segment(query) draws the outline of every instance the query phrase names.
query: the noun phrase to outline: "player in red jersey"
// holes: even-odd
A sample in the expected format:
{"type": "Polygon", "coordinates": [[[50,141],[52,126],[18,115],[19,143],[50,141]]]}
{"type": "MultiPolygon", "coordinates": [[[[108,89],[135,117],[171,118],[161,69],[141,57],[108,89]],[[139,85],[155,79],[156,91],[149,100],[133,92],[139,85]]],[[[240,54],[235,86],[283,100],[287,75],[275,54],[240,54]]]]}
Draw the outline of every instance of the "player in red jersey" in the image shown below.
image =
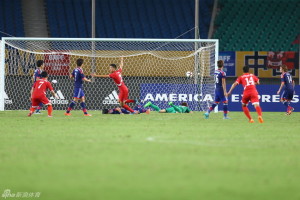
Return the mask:
{"type": "Polygon", "coordinates": [[[132,113],[135,114],[136,112],[126,104],[129,103],[134,103],[137,101],[129,99],[128,98],[129,92],[127,87],[124,82],[122,78],[122,74],[123,62],[123,57],[121,57],[121,62],[118,70],[117,67],[115,64],[110,64],[110,72],[112,72],[108,75],[100,75],[92,74],[90,75],[94,77],[107,78],[112,78],[119,89],[119,100],[120,106],[132,113]]]}
{"type": "Polygon", "coordinates": [[[33,92],[32,90],[31,95],[32,107],[30,108],[30,112],[28,115],[29,117],[33,114],[35,110],[39,105],[40,103],[44,103],[42,104],[47,105],[48,113],[48,117],[52,117],[52,109],[53,111],[52,105],[48,98],[46,96],[46,90],[49,89],[52,95],[57,99],[59,98],[56,93],[55,93],[51,84],[47,79],[48,75],[46,71],[43,71],[41,74],[41,78],[34,83],[33,88],[33,92]]]}
{"type": "Polygon", "coordinates": [[[259,84],[259,79],[254,75],[249,73],[249,66],[244,66],[243,69],[244,74],[238,78],[234,84],[231,87],[228,93],[229,96],[233,90],[238,84],[242,84],[244,88],[244,90],[242,100],[242,108],[250,123],[254,123],[254,121],[251,116],[249,110],[247,106],[250,100],[254,106],[256,110],[258,115],[258,119],[260,123],[263,123],[262,112],[261,108],[259,104],[259,100],[258,93],[256,88],[256,84],[259,84]]]}

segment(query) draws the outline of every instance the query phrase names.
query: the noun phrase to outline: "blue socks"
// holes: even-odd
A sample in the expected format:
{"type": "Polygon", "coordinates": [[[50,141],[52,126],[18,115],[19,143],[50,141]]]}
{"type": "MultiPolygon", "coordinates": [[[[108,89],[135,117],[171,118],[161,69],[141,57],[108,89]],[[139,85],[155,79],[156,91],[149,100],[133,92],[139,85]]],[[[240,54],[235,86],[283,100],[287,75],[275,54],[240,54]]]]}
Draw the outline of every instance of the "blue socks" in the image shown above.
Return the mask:
{"type": "Polygon", "coordinates": [[[85,102],[81,102],[80,105],[81,106],[84,113],[85,114],[87,114],[86,106],[85,102]]]}
{"type": "Polygon", "coordinates": [[[66,112],[69,113],[70,113],[70,112],[74,107],[76,104],[76,102],[72,101],[69,106],[66,112]]]}
{"type": "Polygon", "coordinates": [[[223,103],[223,107],[224,117],[227,117],[228,109],[228,104],[227,103],[223,103]]]}
{"type": "Polygon", "coordinates": [[[216,103],[212,104],[213,105],[209,108],[208,113],[210,113],[213,109],[214,111],[214,107],[215,108],[217,104],[216,103]]]}

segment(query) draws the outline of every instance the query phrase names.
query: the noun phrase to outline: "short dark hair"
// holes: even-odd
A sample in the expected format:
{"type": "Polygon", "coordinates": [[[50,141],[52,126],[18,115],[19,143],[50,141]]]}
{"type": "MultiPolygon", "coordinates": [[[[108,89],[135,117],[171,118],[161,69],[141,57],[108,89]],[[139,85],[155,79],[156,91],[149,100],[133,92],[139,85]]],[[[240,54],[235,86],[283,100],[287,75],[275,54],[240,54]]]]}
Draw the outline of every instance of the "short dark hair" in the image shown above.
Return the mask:
{"type": "Polygon", "coordinates": [[[77,59],[76,63],[78,64],[76,65],[80,67],[81,65],[82,67],[83,61],[84,63],[83,59],[79,58],[80,59],[77,59]]]}
{"type": "Polygon", "coordinates": [[[186,102],[182,102],[181,105],[182,106],[188,107],[188,104],[186,102]]]}
{"type": "Polygon", "coordinates": [[[110,66],[116,69],[117,69],[117,68],[116,64],[110,64],[110,66]]]}
{"type": "Polygon", "coordinates": [[[48,77],[48,73],[45,71],[44,71],[41,73],[41,77],[44,78],[48,77]]]}
{"type": "Polygon", "coordinates": [[[218,68],[222,68],[224,65],[224,64],[223,60],[218,60],[217,63],[218,68]]]}
{"type": "Polygon", "coordinates": [[[102,114],[108,114],[109,111],[110,110],[105,108],[102,110],[102,114]]]}
{"type": "Polygon", "coordinates": [[[243,71],[244,73],[248,73],[249,71],[249,65],[248,67],[247,65],[243,67],[243,71]]]}
{"type": "Polygon", "coordinates": [[[44,63],[44,61],[43,60],[39,60],[36,62],[37,66],[37,67],[41,67],[44,63]]]}

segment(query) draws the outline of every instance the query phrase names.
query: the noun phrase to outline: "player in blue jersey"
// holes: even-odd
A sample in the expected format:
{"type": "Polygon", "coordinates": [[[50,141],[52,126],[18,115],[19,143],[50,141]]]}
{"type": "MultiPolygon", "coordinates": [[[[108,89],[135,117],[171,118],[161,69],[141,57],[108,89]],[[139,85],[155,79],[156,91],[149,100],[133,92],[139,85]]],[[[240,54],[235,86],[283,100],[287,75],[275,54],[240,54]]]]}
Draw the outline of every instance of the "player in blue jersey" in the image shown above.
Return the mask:
{"type": "MultiPolygon", "coordinates": [[[[110,109],[104,109],[102,110],[102,114],[132,114],[131,112],[123,108],[117,107],[118,108],[110,109]]],[[[134,100],[136,104],[136,105],[133,109],[136,114],[141,114],[143,113],[150,114],[150,110],[149,108],[147,109],[142,107],[141,102],[137,101],[139,100],[134,100]]]]}
{"type": "MultiPolygon", "coordinates": [[[[44,66],[44,62],[43,60],[39,60],[36,62],[37,68],[35,70],[32,78],[33,84],[34,86],[34,84],[37,80],[41,78],[41,73],[43,72],[44,66]]],[[[34,114],[41,114],[40,109],[41,109],[43,105],[44,104],[40,103],[36,110],[34,114]]],[[[33,89],[33,88],[32,86],[31,93],[32,95],[33,89]]]]}
{"type": "Polygon", "coordinates": [[[281,76],[281,84],[279,89],[277,92],[278,96],[284,86],[284,90],[281,96],[281,102],[286,106],[287,112],[286,110],[286,115],[290,115],[294,110],[294,108],[290,106],[290,102],[292,101],[293,97],[295,91],[294,90],[295,83],[291,75],[288,71],[288,69],[286,65],[282,65],[280,68],[281,76]]]}
{"type": "Polygon", "coordinates": [[[71,115],[70,111],[73,109],[77,102],[80,102],[80,105],[84,114],[84,116],[91,116],[91,115],[87,113],[87,111],[85,101],[85,97],[83,89],[83,81],[87,82],[91,82],[91,80],[90,80],[85,77],[82,69],[84,60],[80,58],[81,59],[77,59],[76,64],[77,62],[77,68],[75,68],[70,76],[71,79],[74,79],[74,91],[73,100],[70,104],[65,114],[66,116],[70,116],[71,115]]]}
{"type": "Polygon", "coordinates": [[[215,79],[215,103],[213,104],[212,105],[204,115],[204,116],[207,120],[209,117],[210,112],[213,111],[216,106],[221,102],[223,103],[223,109],[224,115],[223,119],[229,119],[228,115],[227,117],[228,109],[228,103],[226,85],[226,74],[223,70],[224,64],[223,60],[220,60],[217,62],[218,68],[214,73],[215,79]]]}
{"type": "MultiPolygon", "coordinates": [[[[102,114],[132,114],[129,111],[123,108],[117,107],[118,108],[110,109],[104,109],[102,110],[102,114]]],[[[145,114],[150,114],[150,109],[147,109],[143,108],[139,105],[133,108],[133,110],[138,114],[147,113],[145,114]]]]}

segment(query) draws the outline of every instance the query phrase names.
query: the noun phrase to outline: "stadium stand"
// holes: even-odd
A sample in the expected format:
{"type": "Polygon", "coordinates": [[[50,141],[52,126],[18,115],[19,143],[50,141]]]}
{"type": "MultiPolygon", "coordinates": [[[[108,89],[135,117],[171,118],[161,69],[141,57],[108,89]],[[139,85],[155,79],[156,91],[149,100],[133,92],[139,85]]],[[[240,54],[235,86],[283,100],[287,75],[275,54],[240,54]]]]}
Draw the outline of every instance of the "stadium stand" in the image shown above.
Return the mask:
{"type": "Polygon", "coordinates": [[[0,37],[9,37],[9,35],[21,37],[25,36],[24,35],[24,30],[22,17],[21,0],[1,0],[0,3],[0,28],[1,32],[0,33],[0,37]]]}
{"type": "MultiPolygon", "coordinates": [[[[109,38],[175,38],[194,27],[194,0],[142,0],[130,0],[126,1],[120,0],[96,0],[96,37],[109,38]]],[[[87,0],[83,1],[79,0],[47,0],[46,5],[48,16],[48,20],[51,37],[91,37],[91,3],[87,0]]],[[[214,0],[200,0],[200,34],[201,38],[207,38],[214,0]]],[[[194,38],[194,31],[191,31],[180,38],[194,38]]]]}
{"type": "Polygon", "coordinates": [[[300,0],[270,0],[266,1],[256,0],[248,0],[244,1],[236,0],[219,0],[219,7],[220,11],[215,20],[215,26],[216,30],[213,37],[220,39],[220,51],[265,51],[263,50],[272,51],[298,51],[299,46],[291,44],[300,32],[300,0]]]}

